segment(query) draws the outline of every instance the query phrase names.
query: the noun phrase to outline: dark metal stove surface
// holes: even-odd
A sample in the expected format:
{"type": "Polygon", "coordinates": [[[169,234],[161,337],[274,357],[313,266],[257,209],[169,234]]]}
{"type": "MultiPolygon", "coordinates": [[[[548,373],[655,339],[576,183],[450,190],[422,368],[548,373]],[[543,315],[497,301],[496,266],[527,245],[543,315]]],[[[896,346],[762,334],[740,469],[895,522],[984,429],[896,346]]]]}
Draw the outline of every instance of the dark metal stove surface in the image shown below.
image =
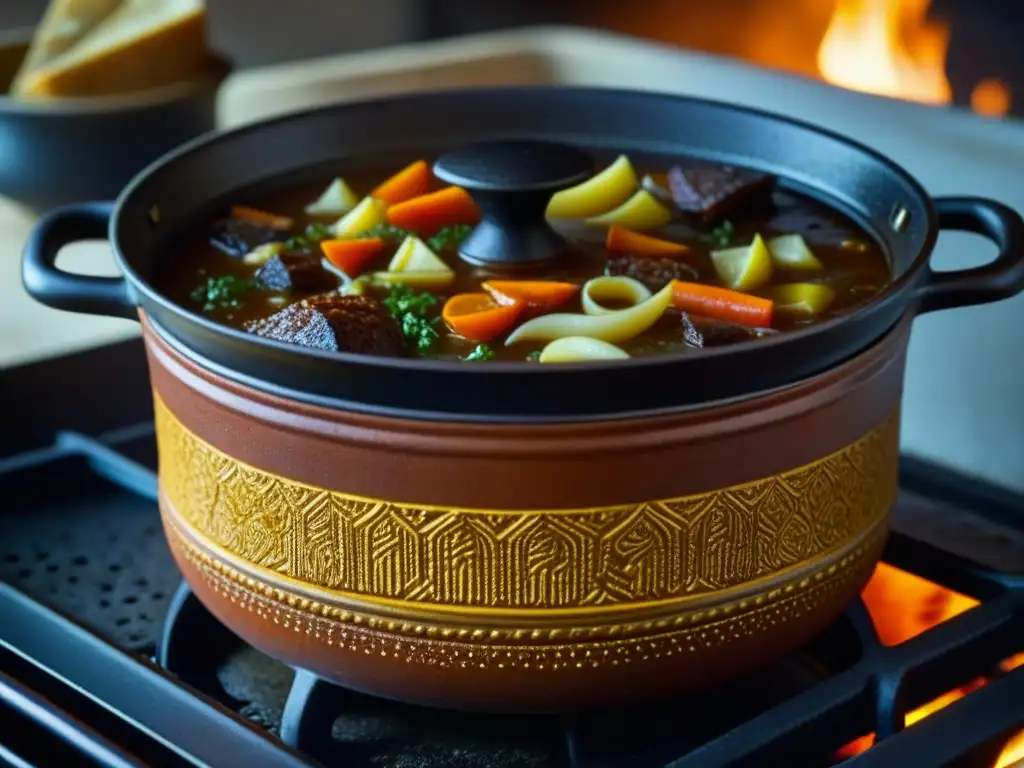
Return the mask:
{"type": "Polygon", "coordinates": [[[128,342],[2,374],[0,396],[10,413],[0,441],[0,766],[389,766],[407,768],[665,766],[828,765],[838,747],[867,732],[879,733],[878,745],[848,762],[857,766],[991,765],[1007,736],[1024,727],[1024,667],[1008,673],[998,670],[1000,660],[1024,651],[1024,498],[908,458],[900,475],[903,491],[885,561],[981,600],[981,606],[893,648],[878,644],[863,604],[853,604],[842,619],[802,650],[748,677],[706,693],[646,707],[561,718],[484,716],[419,708],[344,691],[277,663],[241,643],[211,617],[183,585],[163,541],[156,505],[151,407],[140,344],[128,342]],[[903,713],[983,674],[988,685],[902,732],[903,713]]]}

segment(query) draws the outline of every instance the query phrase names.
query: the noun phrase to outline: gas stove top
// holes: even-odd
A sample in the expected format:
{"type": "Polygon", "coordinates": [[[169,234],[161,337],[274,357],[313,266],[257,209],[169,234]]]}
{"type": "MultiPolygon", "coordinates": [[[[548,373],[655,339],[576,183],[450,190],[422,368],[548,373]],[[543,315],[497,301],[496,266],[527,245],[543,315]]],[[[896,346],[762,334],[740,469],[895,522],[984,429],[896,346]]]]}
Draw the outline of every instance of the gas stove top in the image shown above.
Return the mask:
{"type": "Polygon", "coordinates": [[[862,601],[806,647],[773,665],[716,690],[640,708],[562,717],[487,716],[421,708],[345,691],[273,661],[238,640],[213,619],[182,582],[163,541],[157,508],[153,428],[141,343],[132,341],[4,372],[2,398],[11,406],[0,449],[0,602],[0,766],[275,766],[514,767],[830,765],[844,745],[873,731],[877,745],[846,761],[857,766],[993,765],[1007,738],[1024,727],[1024,666],[1009,672],[999,662],[1024,651],[1024,498],[909,458],[903,462],[901,498],[885,562],[978,600],[981,604],[899,645],[882,645],[862,601]],[[904,729],[905,713],[982,676],[989,682],[953,704],[904,729]]]}

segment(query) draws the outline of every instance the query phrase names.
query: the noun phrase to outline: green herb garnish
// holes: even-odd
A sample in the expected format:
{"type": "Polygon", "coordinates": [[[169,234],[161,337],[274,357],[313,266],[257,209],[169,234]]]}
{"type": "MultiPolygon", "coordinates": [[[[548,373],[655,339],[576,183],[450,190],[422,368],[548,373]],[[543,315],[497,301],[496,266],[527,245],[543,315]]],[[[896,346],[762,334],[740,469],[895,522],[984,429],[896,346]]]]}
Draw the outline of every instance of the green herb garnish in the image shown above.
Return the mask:
{"type": "Polygon", "coordinates": [[[217,277],[208,277],[205,282],[197,287],[191,292],[190,296],[194,301],[203,303],[203,311],[208,312],[218,308],[238,308],[243,305],[242,296],[259,286],[254,279],[228,275],[217,277]]]}
{"type": "Polygon", "coordinates": [[[313,248],[318,245],[321,241],[332,238],[334,235],[332,228],[328,225],[321,222],[312,222],[306,228],[303,234],[291,237],[287,240],[285,244],[288,249],[304,249],[313,248]]]}
{"type": "Polygon", "coordinates": [[[386,239],[403,240],[414,233],[399,227],[388,224],[380,224],[356,236],[356,239],[377,238],[386,239]]]}
{"type": "Polygon", "coordinates": [[[429,352],[440,336],[435,326],[441,321],[438,316],[429,316],[438,302],[438,297],[427,292],[417,293],[404,284],[398,284],[391,288],[387,297],[381,302],[398,322],[407,343],[420,352],[429,352]]]}
{"type": "Polygon", "coordinates": [[[496,355],[496,352],[486,344],[479,344],[474,350],[461,359],[464,361],[481,361],[493,359],[496,355]]]}
{"type": "Polygon", "coordinates": [[[719,247],[725,247],[730,245],[735,234],[734,227],[731,221],[725,220],[720,224],[713,228],[710,233],[699,237],[701,241],[706,242],[719,247]]]}
{"type": "Polygon", "coordinates": [[[470,233],[475,228],[471,225],[454,225],[445,227],[440,230],[428,240],[428,245],[435,251],[439,251],[449,247],[457,247],[470,233]]]}
{"type": "Polygon", "coordinates": [[[527,355],[525,359],[530,362],[539,362],[541,355],[541,350],[534,350],[527,355]]]}

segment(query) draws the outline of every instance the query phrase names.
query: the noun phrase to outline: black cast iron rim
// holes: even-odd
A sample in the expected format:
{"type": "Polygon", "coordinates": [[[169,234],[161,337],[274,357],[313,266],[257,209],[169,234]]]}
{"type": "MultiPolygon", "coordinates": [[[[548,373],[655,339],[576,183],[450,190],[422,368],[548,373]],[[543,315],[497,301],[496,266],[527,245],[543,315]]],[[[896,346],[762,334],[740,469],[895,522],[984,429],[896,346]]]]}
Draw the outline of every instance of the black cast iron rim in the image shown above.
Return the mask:
{"type": "Polygon", "coordinates": [[[391,412],[504,421],[604,419],[696,407],[772,391],[828,371],[861,354],[908,315],[1000,300],[1024,291],[1024,219],[999,202],[973,197],[930,199],[917,181],[893,162],[863,145],[806,123],[726,103],[655,93],[595,88],[517,87],[434,92],[336,105],[287,115],[191,142],[149,167],[113,203],[72,206],[42,220],[30,239],[23,264],[23,281],[35,298],[57,309],[127,317],[143,312],[191,357],[268,391],[297,392],[335,407],[382,413],[391,412]],[[883,247],[895,277],[889,286],[855,311],[785,334],[710,349],[626,360],[549,366],[507,362],[469,364],[459,361],[384,358],[314,350],[258,337],[216,323],[166,299],[146,281],[167,257],[171,239],[241,195],[374,162],[397,162],[497,138],[575,143],[605,156],[625,151],[641,162],[671,162],[679,157],[744,166],[779,177],[781,187],[815,198],[855,219],[883,247]],[[937,273],[928,262],[940,228],[977,232],[1000,246],[998,258],[980,267],[937,273]],[[105,233],[110,237],[123,278],[85,278],[54,268],[58,246],[105,233]],[[411,141],[408,126],[423,123],[430,127],[411,141]]]}
{"type": "MultiPolygon", "coordinates": [[[[183,358],[200,369],[234,384],[268,395],[295,403],[340,411],[393,419],[482,424],[520,424],[524,426],[535,426],[657,419],[681,414],[730,406],[783,393],[830,375],[840,368],[849,367],[852,375],[856,362],[852,359],[818,374],[766,390],[695,404],[673,405],[657,408],[622,410],[605,414],[572,414],[520,415],[513,418],[497,414],[467,412],[455,413],[446,411],[404,408],[400,406],[384,406],[324,396],[278,385],[230,369],[197,353],[171,334],[154,319],[146,318],[152,333],[183,358]]],[[[866,349],[865,354],[879,345],[889,342],[890,336],[904,332],[898,325],[866,349]]]]}
{"type": "MultiPolygon", "coordinates": [[[[426,92],[408,96],[388,96],[352,104],[334,105],[296,112],[195,139],[157,161],[139,175],[118,197],[110,223],[109,233],[118,267],[136,290],[150,300],[178,313],[186,313],[208,330],[250,343],[328,360],[344,359],[363,364],[412,370],[435,369],[489,376],[522,370],[519,362],[492,362],[485,366],[466,366],[456,361],[376,357],[342,352],[330,352],[306,348],[256,336],[215,322],[173,303],[158,292],[129,265],[118,244],[117,232],[124,209],[138,188],[151,176],[170,164],[202,147],[228,141],[237,136],[317,113],[401,100],[407,102],[470,98],[502,92],[512,98],[551,92],[621,98],[662,100],[668,103],[712,105],[732,112],[761,117],[807,130],[843,143],[883,164],[913,190],[928,213],[927,228],[929,235],[916,260],[869,304],[878,304],[910,288],[927,262],[937,238],[936,215],[928,193],[912,175],[892,160],[867,146],[842,135],[805,122],[762,110],[709,99],[611,88],[569,88],[558,86],[531,86],[527,87],[489,88],[426,92]]],[[[793,340],[826,333],[864,310],[860,309],[846,315],[772,337],[685,353],[686,358],[727,356],[739,347],[780,345],[793,340]]],[[[612,367],[656,367],[664,361],[681,355],[663,355],[618,361],[568,364],[578,371],[602,371],[612,367]]],[[[868,225],[840,201],[825,199],[827,203],[868,225]]],[[[781,176],[780,181],[796,191],[810,191],[781,176]]],[[[554,368],[544,368],[540,372],[549,374],[554,368]]],[[[876,235],[879,227],[875,226],[868,231],[876,235]]]]}

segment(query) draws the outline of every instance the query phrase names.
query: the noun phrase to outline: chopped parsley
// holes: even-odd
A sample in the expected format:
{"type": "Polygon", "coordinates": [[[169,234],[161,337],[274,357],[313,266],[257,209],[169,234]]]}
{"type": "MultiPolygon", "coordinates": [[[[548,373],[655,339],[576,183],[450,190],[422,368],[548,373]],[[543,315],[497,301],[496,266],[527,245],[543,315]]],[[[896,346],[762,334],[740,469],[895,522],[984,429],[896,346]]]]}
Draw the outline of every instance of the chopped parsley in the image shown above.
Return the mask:
{"type": "Polygon", "coordinates": [[[486,344],[479,344],[476,348],[467,355],[461,359],[464,361],[483,361],[493,359],[497,353],[486,344]]]}
{"type": "Polygon", "coordinates": [[[386,239],[403,240],[414,233],[408,230],[388,224],[380,224],[356,236],[357,239],[376,238],[386,239]]]}
{"type": "Polygon", "coordinates": [[[236,309],[243,305],[242,297],[259,286],[254,279],[228,275],[219,277],[208,277],[204,283],[199,285],[191,292],[190,297],[195,301],[203,304],[203,312],[209,312],[219,308],[229,308],[236,309]]]}
{"type": "Polygon", "coordinates": [[[530,362],[539,362],[541,355],[541,350],[534,350],[527,355],[525,359],[530,362]]]}
{"type": "Polygon", "coordinates": [[[398,322],[407,343],[419,352],[429,352],[440,337],[436,327],[440,321],[440,317],[431,314],[438,302],[438,297],[428,292],[416,293],[403,283],[393,286],[382,302],[387,309],[398,322]]]}
{"type": "Polygon", "coordinates": [[[303,234],[291,237],[286,242],[287,249],[304,249],[313,248],[318,245],[321,241],[332,238],[334,235],[332,228],[328,225],[321,222],[312,222],[306,228],[303,234]]]}
{"type": "MultiPolygon", "coordinates": [[[[444,227],[426,241],[430,248],[436,252],[446,248],[459,245],[466,236],[472,231],[473,227],[469,225],[456,225],[444,227]]],[[[387,240],[403,240],[410,236],[416,236],[415,232],[389,224],[380,224],[356,236],[357,239],[372,238],[379,238],[387,240]]]]}
{"type": "Polygon", "coordinates": [[[457,247],[470,233],[475,228],[471,225],[456,225],[444,227],[432,237],[428,239],[428,245],[435,251],[439,251],[449,247],[457,247]]]}
{"type": "Polygon", "coordinates": [[[735,234],[734,227],[731,221],[725,220],[720,224],[713,228],[709,234],[702,236],[698,239],[721,248],[730,245],[735,234]]]}

